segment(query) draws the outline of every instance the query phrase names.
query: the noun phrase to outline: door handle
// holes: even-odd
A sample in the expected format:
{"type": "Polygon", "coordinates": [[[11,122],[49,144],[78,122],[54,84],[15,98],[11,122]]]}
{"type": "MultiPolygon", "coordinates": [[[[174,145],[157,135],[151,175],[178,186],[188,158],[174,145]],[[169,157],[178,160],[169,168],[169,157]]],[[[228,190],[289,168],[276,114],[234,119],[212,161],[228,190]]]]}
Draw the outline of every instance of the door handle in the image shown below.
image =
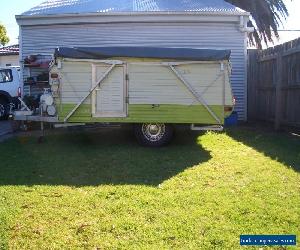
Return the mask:
{"type": "Polygon", "coordinates": [[[161,106],[158,104],[152,104],[152,108],[154,109],[155,108],[159,108],[161,106]]]}

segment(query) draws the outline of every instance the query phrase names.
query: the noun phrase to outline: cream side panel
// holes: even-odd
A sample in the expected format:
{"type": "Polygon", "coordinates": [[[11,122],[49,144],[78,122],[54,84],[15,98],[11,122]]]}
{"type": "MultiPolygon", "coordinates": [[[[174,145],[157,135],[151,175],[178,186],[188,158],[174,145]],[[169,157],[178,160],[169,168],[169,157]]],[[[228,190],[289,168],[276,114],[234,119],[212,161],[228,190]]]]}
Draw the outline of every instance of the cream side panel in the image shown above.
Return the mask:
{"type": "MultiPolygon", "coordinates": [[[[130,104],[167,104],[190,105],[199,105],[198,101],[175,75],[168,66],[147,65],[129,64],[129,74],[130,78],[129,85],[129,100],[130,104]]],[[[199,95],[201,95],[208,105],[223,105],[223,89],[224,73],[221,69],[221,65],[217,63],[215,64],[195,64],[176,66],[176,70],[189,82],[199,95]]],[[[231,88],[228,80],[227,71],[225,71],[225,103],[229,106],[232,102],[231,88]]]]}
{"type": "MultiPolygon", "coordinates": [[[[61,103],[76,104],[82,100],[89,92],[92,86],[92,70],[91,63],[87,62],[71,62],[63,61],[61,70],[59,68],[59,73],[61,78],[60,83],[61,84],[60,89],[61,103]]],[[[91,104],[91,99],[90,96],[83,104],[91,104]]]]}
{"type": "Polygon", "coordinates": [[[225,105],[232,105],[232,92],[231,87],[228,76],[228,65],[224,63],[224,70],[225,71],[221,70],[221,66],[220,62],[215,64],[200,64],[182,65],[177,67],[178,72],[190,83],[197,93],[201,94],[206,101],[210,104],[214,105],[219,104],[223,105],[223,94],[224,76],[225,78],[225,105]]]}
{"type": "MultiPolygon", "coordinates": [[[[199,103],[193,95],[188,90],[184,85],[167,66],[129,64],[129,104],[168,104],[191,105],[199,105],[199,103]]],[[[198,94],[201,94],[208,105],[223,105],[223,85],[224,77],[219,62],[215,64],[196,64],[176,66],[176,70],[191,84],[198,94]]],[[[58,69],[61,77],[61,101],[64,103],[78,103],[81,99],[87,95],[91,88],[92,84],[92,70],[91,63],[87,62],[71,62],[63,61],[61,69],[58,69]]],[[[232,105],[232,94],[228,76],[227,64],[225,67],[225,105],[232,105]]],[[[112,89],[119,81],[118,74],[111,74],[106,81],[112,82],[112,89]]],[[[110,67],[102,64],[98,64],[103,66],[97,68],[97,79],[110,67]]],[[[91,104],[91,97],[85,101],[85,104],[91,104]]]]}

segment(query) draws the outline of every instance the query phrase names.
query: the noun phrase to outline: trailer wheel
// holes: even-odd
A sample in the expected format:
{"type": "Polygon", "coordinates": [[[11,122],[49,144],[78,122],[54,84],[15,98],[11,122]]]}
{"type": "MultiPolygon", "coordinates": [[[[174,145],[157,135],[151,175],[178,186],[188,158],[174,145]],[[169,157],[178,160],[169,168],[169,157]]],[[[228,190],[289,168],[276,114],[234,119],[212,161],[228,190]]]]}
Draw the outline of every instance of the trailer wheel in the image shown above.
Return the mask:
{"type": "Polygon", "coordinates": [[[171,125],[165,124],[154,123],[152,124],[138,124],[134,126],[134,129],[135,135],[138,141],[141,145],[153,147],[160,147],[165,145],[169,143],[171,140],[173,136],[173,128],[171,125]]]}
{"type": "Polygon", "coordinates": [[[8,103],[5,99],[0,97],[0,120],[2,120],[6,119],[8,114],[7,111],[8,103]]]}

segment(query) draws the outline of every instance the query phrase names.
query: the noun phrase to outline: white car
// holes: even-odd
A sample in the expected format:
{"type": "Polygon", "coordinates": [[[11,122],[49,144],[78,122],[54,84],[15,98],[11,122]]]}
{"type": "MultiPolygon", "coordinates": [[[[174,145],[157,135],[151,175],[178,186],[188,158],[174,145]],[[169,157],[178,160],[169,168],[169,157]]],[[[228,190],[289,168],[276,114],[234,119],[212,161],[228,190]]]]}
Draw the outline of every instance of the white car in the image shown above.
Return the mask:
{"type": "Polygon", "coordinates": [[[22,97],[23,90],[22,85],[20,78],[20,67],[0,67],[0,119],[4,119],[9,113],[11,105],[17,105],[18,101],[18,97],[22,97]]]}

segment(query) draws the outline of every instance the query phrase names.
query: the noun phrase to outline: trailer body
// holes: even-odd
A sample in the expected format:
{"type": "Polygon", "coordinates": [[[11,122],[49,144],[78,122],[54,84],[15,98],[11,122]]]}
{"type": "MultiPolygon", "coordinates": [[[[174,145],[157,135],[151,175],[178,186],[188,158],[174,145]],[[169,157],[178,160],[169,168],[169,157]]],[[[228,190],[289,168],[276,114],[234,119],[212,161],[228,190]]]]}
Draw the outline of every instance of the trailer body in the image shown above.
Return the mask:
{"type": "Polygon", "coordinates": [[[230,59],[230,51],[220,50],[173,48],[131,47],[86,47],[82,48],[60,48],[56,49],[49,71],[49,79],[50,89],[46,89],[40,100],[40,106],[36,115],[23,102],[23,109],[15,115],[15,120],[40,121],[43,129],[43,122],[50,122],[65,126],[94,123],[127,124],[133,124],[136,137],[141,144],[149,146],[162,146],[169,142],[173,134],[173,125],[180,124],[190,124],[192,130],[222,130],[225,120],[232,112],[234,108],[234,100],[230,80],[231,72],[230,59]]]}
{"type": "Polygon", "coordinates": [[[123,48],[114,49],[110,48],[84,49],[80,48],[71,50],[62,47],[56,54],[55,61],[50,71],[50,82],[59,121],[64,122],[82,122],[86,123],[103,122],[132,123],[155,123],[223,125],[226,117],[231,113],[233,106],[233,99],[230,81],[230,64],[228,58],[224,56],[216,59],[206,50],[205,60],[198,60],[199,56],[192,54],[201,50],[175,49],[164,49],[158,54],[156,49],[147,49],[137,52],[133,49],[123,48]]]}

